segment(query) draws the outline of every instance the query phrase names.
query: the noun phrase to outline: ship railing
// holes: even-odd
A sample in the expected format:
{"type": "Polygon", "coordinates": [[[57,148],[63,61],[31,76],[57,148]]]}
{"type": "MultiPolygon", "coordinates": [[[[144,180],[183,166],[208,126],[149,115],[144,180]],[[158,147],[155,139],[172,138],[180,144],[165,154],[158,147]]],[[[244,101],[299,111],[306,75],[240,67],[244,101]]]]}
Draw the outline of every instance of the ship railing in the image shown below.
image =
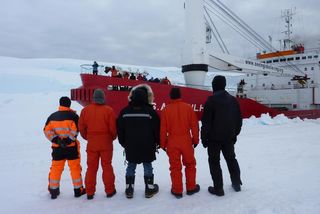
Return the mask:
{"type": "MultiPolygon", "coordinates": [[[[256,86],[248,90],[280,90],[295,89],[312,88],[318,88],[319,86],[319,84],[313,83],[307,83],[304,85],[298,84],[300,83],[297,83],[293,84],[289,84],[291,85],[285,84],[270,85],[262,86],[256,86]]],[[[246,88],[247,90],[249,89],[247,88],[246,88]]]]}

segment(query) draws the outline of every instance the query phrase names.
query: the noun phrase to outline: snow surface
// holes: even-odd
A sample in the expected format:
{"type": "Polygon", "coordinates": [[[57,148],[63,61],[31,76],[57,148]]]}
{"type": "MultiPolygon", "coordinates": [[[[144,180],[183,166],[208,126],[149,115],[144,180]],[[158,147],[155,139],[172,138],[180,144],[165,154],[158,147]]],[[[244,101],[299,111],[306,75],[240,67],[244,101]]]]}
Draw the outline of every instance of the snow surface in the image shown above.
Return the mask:
{"type": "MultiPolygon", "coordinates": [[[[0,190],[0,213],[116,213],[251,213],[320,213],[320,172],[319,168],[320,160],[320,147],[319,138],[320,120],[311,120],[289,119],[281,115],[272,119],[268,115],[264,115],[260,118],[252,118],[244,120],[243,128],[236,145],[236,154],[240,165],[243,184],[241,192],[237,193],[232,190],[227,168],[222,156],[221,162],[224,178],[225,197],[217,197],[209,194],[207,189],[212,183],[208,167],[206,150],[200,145],[196,148],[197,170],[197,182],[201,187],[201,192],[192,196],[185,195],[179,201],[170,194],[171,180],[170,182],[168,158],[162,150],[157,156],[154,166],[155,181],[159,184],[160,192],[151,199],[144,198],[143,170],[141,165],[137,169],[137,173],[134,198],[130,200],[124,196],[125,182],[125,170],[123,150],[115,140],[113,164],[116,177],[117,194],[111,199],[106,198],[103,188],[100,168],[97,183],[97,191],[94,199],[89,201],[83,196],[79,198],[74,198],[72,184],[67,165],[62,176],[61,185],[61,195],[55,200],[50,199],[47,189],[47,179],[51,161],[51,151],[50,144],[43,134],[42,130],[47,117],[53,112],[57,110],[59,97],[71,94],[69,89],[80,85],[79,64],[91,63],[89,61],[68,59],[20,59],[0,57],[0,113],[2,122],[0,144],[0,190]]],[[[183,78],[171,68],[151,68],[154,75],[161,75],[164,71],[169,77],[183,78]]],[[[83,176],[86,170],[86,142],[80,137],[82,157],[83,176]]],[[[73,101],[72,107],[79,113],[83,107],[73,101]]]]}

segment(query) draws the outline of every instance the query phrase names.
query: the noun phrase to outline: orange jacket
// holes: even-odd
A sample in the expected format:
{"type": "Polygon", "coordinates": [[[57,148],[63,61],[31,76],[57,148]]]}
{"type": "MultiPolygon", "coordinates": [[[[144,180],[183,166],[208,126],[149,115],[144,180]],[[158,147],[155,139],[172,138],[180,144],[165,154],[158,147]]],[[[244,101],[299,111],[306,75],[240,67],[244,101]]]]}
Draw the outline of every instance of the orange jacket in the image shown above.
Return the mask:
{"type": "Polygon", "coordinates": [[[116,128],[116,119],[115,114],[112,108],[106,105],[101,105],[93,103],[85,107],[81,112],[79,120],[79,130],[82,137],[88,141],[87,150],[95,151],[108,150],[113,149],[112,141],[117,137],[116,128]]]}
{"type": "Polygon", "coordinates": [[[180,99],[170,101],[172,102],[164,108],[161,113],[161,117],[160,140],[160,144],[161,148],[166,148],[169,141],[170,143],[170,138],[177,138],[188,141],[192,144],[199,144],[199,126],[196,114],[190,105],[184,102],[180,99]]]}
{"type": "Polygon", "coordinates": [[[111,69],[111,76],[113,77],[117,77],[118,73],[119,72],[115,69],[111,69]]]}
{"type": "MultiPolygon", "coordinates": [[[[58,137],[62,139],[63,138],[70,138],[73,142],[67,146],[70,147],[75,145],[76,138],[78,134],[78,129],[77,125],[79,117],[78,116],[72,109],[67,107],[61,106],[59,106],[59,110],[50,115],[47,120],[45,124],[44,131],[46,138],[52,142],[53,138],[58,137]]],[[[52,143],[52,147],[59,147],[59,145],[54,143],[52,143]]]]}

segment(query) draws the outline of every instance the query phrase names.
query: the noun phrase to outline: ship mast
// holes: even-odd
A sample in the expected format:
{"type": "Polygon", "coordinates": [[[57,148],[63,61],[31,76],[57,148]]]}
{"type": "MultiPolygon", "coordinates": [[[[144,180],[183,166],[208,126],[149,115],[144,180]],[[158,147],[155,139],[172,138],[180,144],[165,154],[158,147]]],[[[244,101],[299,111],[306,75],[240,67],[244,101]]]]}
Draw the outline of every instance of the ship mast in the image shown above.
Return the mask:
{"type": "Polygon", "coordinates": [[[295,16],[295,9],[294,11],[291,9],[287,9],[281,12],[281,17],[284,18],[286,25],[285,24],[286,29],[283,33],[287,36],[286,37],[283,41],[283,45],[284,45],[283,49],[286,50],[292,49],[291,48],[293,44],[293,41],[291,40],[292,30],[292,18],[294,14],[295,16]]]}

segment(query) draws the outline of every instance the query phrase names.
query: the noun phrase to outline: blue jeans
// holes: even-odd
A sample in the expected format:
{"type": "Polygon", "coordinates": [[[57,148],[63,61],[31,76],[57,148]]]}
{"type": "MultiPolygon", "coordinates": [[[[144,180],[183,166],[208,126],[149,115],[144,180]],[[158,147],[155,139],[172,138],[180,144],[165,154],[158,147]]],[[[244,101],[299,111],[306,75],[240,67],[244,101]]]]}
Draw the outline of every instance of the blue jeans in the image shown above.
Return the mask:
{"type": "MultiPolygon", "coordinates": [[[[126,175],[127,177],[131,177],[135,176],[135,172],[137,164],[135,163],[128,162],[127,168],[126,171],[126,175]]],[[[143,164],[144,170],[144,175],[145,177],[149,177],[153,176],[153,169],[152,164],[151,162],[147,163],[144,162],[143,164]]]]}

